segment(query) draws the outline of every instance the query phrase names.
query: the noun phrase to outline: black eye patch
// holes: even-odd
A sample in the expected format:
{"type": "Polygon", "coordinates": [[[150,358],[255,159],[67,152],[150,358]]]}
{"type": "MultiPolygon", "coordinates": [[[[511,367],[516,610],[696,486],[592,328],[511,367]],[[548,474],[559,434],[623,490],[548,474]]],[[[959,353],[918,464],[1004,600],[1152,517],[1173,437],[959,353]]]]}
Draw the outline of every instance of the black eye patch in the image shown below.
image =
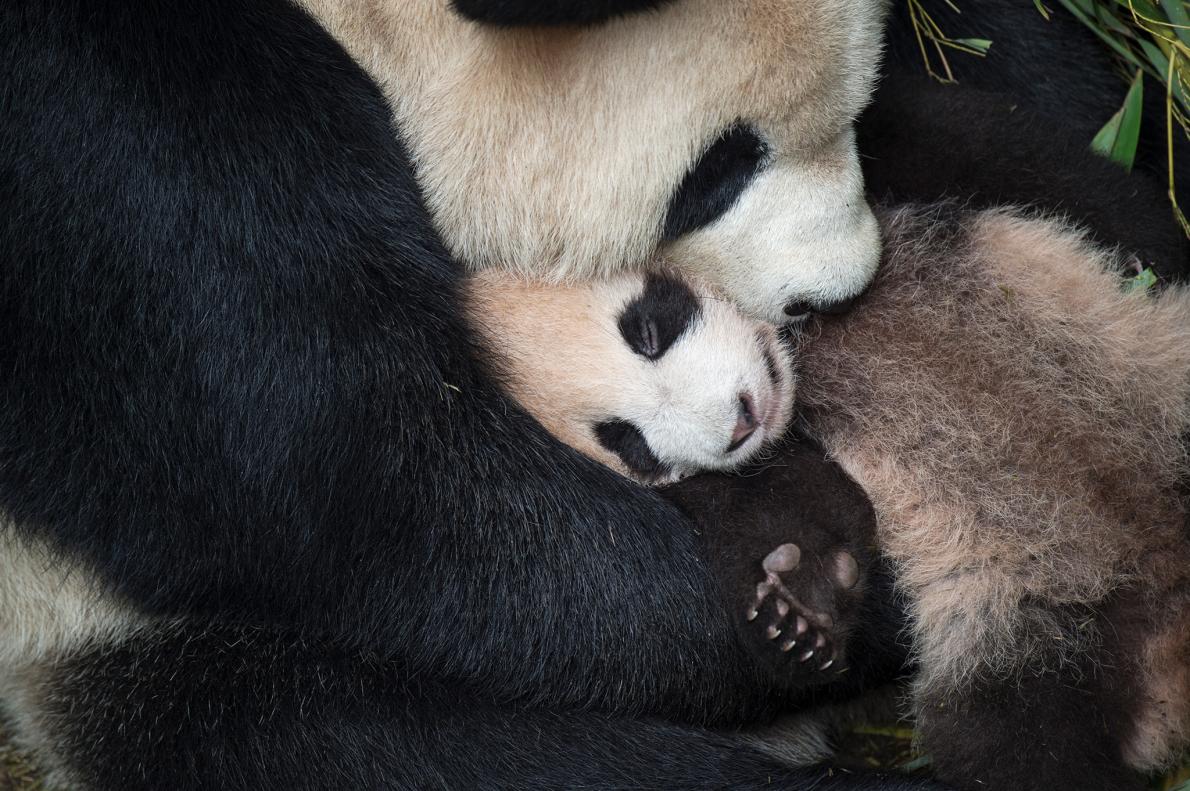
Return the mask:
{"type": "Polygon", "coordinates": [[[598,423],[594,429],[596,437],[601,445],[610,452],[615,453],[628,468],[635,474],[646,480],[654,480],[662,478],[670,472],[671,468],[656,457],[639,428],[631,422],[617,419],[598,423]]]}
{"type": "Polygon", "coordinates": [[[727,211],[760,170],[768,151],[767,146],[756,131],[744,125],[736,124],[730,128],[703,153],[695,165],[686,175],[670,201],[664,227],[664,240],[672,240],[711,223],[727,211]]]}
{"type": "Polygon", "coordinates": [[[663,275],[649,274],[643,292],[626,306],[618,321],[618,327],[622,336],[634,352],[650,360],[656,360],[665,354],[673,343],[701,314],[701,304],[692,290],[682,282],[663,275]]]}

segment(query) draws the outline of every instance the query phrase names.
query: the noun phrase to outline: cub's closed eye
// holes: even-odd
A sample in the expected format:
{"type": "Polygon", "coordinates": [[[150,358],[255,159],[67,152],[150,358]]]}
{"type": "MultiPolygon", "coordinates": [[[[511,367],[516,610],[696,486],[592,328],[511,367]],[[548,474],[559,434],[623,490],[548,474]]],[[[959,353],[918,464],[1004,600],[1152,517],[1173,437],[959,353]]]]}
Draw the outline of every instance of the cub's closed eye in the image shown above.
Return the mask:
{"type": "Polygon", "coordinates": [[[728,129],[706,149],[676,190],[668,208],[664,229],[664,239],[671,240],[710,224],[726,212],[735,202],[761,169],[768,152],[766,144],[755,130],[745,125],[737,123],[728,129]]]}
{"type": "Polygon", "coordinates": [[[701,315],[701,306],[697,297],[684,283],[664,275],[652,274],[647,278],[643,292],[628,304],[618,320],[618,327],[622,337],[634,352],[650,360],[656,360],[663,356],[674,342],[701,315]]]}
{"type": "Polygon", "coordinates": [[[657,359],[661,353],[659,333],[656,322],[650,317],[643,316],[639,318],[640,325],[637,329],[636,339],[637,343],[633,344],[635,351],[649,359],[657,359]]]}

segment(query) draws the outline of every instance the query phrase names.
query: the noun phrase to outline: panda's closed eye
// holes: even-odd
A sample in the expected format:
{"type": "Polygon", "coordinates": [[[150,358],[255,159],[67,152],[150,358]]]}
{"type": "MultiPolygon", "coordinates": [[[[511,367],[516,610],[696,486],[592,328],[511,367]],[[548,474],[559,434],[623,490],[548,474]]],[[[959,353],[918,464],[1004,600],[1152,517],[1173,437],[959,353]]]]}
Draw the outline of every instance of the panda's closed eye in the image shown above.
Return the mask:
{"type": "Polygon", "coordinates": [[[670,201],[664,227],[664,239],[671,240],[710,224],[730,209],[744,190],[762,168],[768,149],[760,135],[751,127],[738,123],[728,129],[706,149],[682,181],[670,201]]]}
{"type": "Polygon", "coordinates": [[[595,437],[605,449],[617,455],[630,471],[646,481],[661,480],[671,472],[671,467],[659,459],[653,452],[643,434],[637,426],[628,421],[616,419],[598,423],[594,428],[595,437]]]}
{"type": "Polygon", "coordinates": [[[656,360],[665,354],[676,339],[682,335],[701,314],[701,306],[697,297],[686,284],[664,275],[652,274],[647,278],[643,292],[626,306],[618,321],[618,328],[625,341],[634,352],[650,360],[656,360]]]}

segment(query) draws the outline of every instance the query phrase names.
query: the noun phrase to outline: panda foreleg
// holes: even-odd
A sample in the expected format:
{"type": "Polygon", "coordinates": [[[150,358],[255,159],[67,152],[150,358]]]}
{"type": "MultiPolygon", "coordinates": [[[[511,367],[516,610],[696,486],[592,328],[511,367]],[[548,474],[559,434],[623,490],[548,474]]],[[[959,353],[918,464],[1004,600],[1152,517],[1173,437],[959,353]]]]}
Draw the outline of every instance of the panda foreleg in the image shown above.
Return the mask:
{"type": "Polygon", "coordinates": [[[830,791],[925,791],[940,787],[917,779],[852,774],[822,767],[793,767],[761,753],[742,737],[671,724],[578,711],[547,711],[527,705],[491,703],[475,690],[408,674],[398,667],[256,629],[190,629],[144,636],[69,659],[42,672],[25,698],[36,703],[24,722],[34,722],[42,760],[54,766],[61,786],[96,791],[243,789],[317,790],[343,788],[558,789],[562,788],[775,789],[830,791]]]}

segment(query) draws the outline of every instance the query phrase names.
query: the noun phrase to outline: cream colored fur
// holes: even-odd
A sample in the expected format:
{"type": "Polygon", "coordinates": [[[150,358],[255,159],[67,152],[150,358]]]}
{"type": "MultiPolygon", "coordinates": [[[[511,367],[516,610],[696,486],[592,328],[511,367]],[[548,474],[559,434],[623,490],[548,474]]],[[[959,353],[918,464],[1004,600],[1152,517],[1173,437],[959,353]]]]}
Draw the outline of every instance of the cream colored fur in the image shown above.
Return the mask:
{"type": "Polygon", "coordinates": [[[497,267],[528,276],[571,282],[640,266],[657,250],[669,197],[703,150],[736,120],[751,124],[768,140],[772,160],[732,209],[716,223],[670,245],[670,251],[756,316],[782,321],[782,307],[793,298],[825,303],[853,295],[869,281],[879,255],[878,229],[865,200],[850,122],[866,103],[879,60],[883,0],[846,0],[836,3],[800,0],[679,0],[658,10],[583,29],[493,29],[467,22],[450,11],[447,0],[298,0],[385,89],[414,160],[435,221],[452,251],[472,267],[497,267]]]}
{"type": "Polygon", "coordinates": [[[616,326],[623,309],[644,290],[644,277],[626,274],[577,286],[557,286],[490,271],[467,278],[465,288],[469,318],[501,364],[504,381],[511,394],[553,434],[571,446],[626,475],[633,474],[595,438],[594,426],[603,420],[629,420],[641,430],[655,455],[673,469],[670,480],[702,470],[731,468],[753,459],[769,441],[782,435],[790,419],[794,383],[789,354],[771,325],[747,318],[727,302],[693,286],[701,301],[701,314],[658,360],[648,360],[633,352],[616,326]],[[763,423],[738,451],[726,453],[737,418],[739,394],[747,392],[755,401],[763,423]],[[764,359],[767,348],[778,368],[778,382],[774,387],[764,359]]]}
{"type": "Polygon", "coordinates": [[[68,789],[80,786],[70,769],[54,755],[53,741],[43,722],[47,708],[45,679],[56,664],[88,646],[112,644],[150,625],[152,620],[110,591],[103,588],[90,570],[55,553],[49,546],[0,521],[0,708],[11,722],[15,736],[21,746],[36,755],[47,788],[68,789]]]}
{"type": "Polygon", "coordinates": [[[935,216],[902,209],[886,217],[887,255],[871,292],[854,312],[808,330],[801,356],[799,399],[811,430],[870,495],[877,509],[879,538],[899,568],[899,583],[910,595],[922,690],[962,692],[966,682],[983,675],[1009,676],[1027,667],[1055,666],[1103,638],[1066,606],[1104,608],[1117,599],[1136,601],[1141,615],[1119,623],[1134,632],[1131,647],[1147,693],[1134,734],[1123,734],[1132,763],[1142,769],[1158,766],[1186,743],[1190,728],[1190,557],[1179,485],[1188,468],[1182,440],[1190,426],[1190,290],[1172,287],[1156,297],[1121,290],[1113,257],[1062,226],[1000,212],[935,216]]]}

